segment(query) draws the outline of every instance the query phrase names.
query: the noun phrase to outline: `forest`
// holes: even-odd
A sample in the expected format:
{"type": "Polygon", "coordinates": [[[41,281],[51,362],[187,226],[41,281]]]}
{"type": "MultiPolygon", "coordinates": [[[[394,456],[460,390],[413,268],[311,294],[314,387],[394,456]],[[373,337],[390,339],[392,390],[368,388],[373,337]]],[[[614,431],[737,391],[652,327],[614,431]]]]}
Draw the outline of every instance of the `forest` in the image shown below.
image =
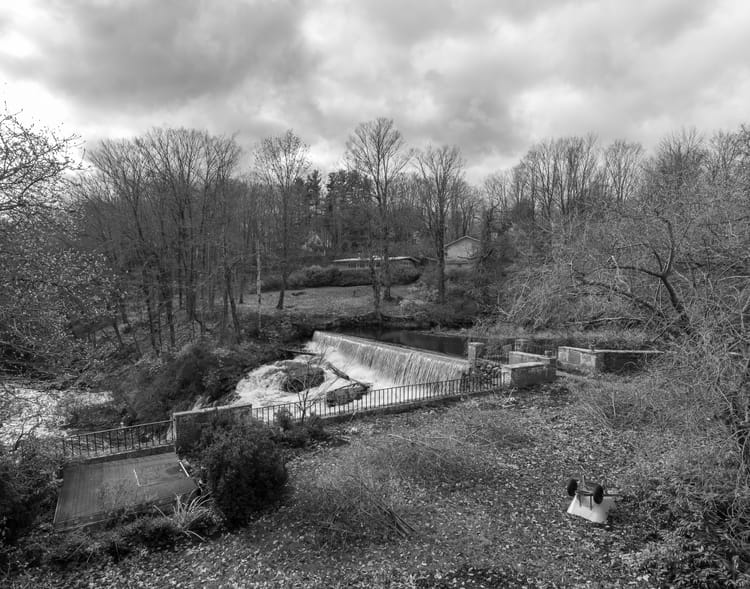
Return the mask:
{"type": "Polygon", "coordinates": [[[372,267],[371,284],[384,298],[390,298],[389,256],[406,255],[435,263],[434,298],[446,303],[444,244],[468,234],[480,240],[474,272],[460,287],[480,306],[482,322],[505,321],[535,329],[602,325],[639,326],[657,337],[719,333],[727,351],[742,352],[746,297],[750,129],[703,136],[693,129],[664,138],[651,155],[636,143],[620,141],[601,147],[594,136],[554,138],[533,145],[514,168],[490,175],[477,187],[466,182],[465,163],[457,146],[411,148],[390,118],[361,123],[352,133],[344,151],[347,167],[324,175],[310,167],[308,146],[293,131],[260,140],[254,153],[244,158],[235,140],[192,129],[154,129],[134,139],[105,140],[89,149],[82,160],[74,159],[79,140],[23,125],[12,112],[3,114],[0,131],[4,157],[0,177],[3,253],[0,357],[6,370],[44,369],[79,358],[81,336],[110,325],[122,346],[131,346],[137,355],[176,347],[176,324],[188,325],[192,337],[201,337],[207,321],[218,323],[227,339],[245,339],[236,307],[258,289],[279,291],[277,307],[282,308],[291,272],[346,256],[386,260],[372,267]],[[148,350],[123,336],[134,321],[148,328],[148,350]]]}
{"type": "MultiPolygon", "coordinates": [[[[663,401],[681,420],[679,427],[718,430],[734,451],[736,477],[719,510],[739,528],[750,516],[746,479],[750,458],[750,146],[750,127],[726,131],[677,130],[650,150],[626,139],[603,144],[593,135],[550,138],[531,145],[517,164],[473,184],[466,179],[467,164],[458,146],[411,145],[391,118],[361,122],[341,147],[345,168],[326,172],[311,168],[309,146],[293,131],[256,140],[254,151],[244,154],[235,138],[195,129],[155,128],[134,138],[102,140],[80,156],[81,139],[24,123],[17,114],[6,110],[0,117],[0,364],[4,374],[44,378],[90,368],[97,355],[97,335],[106,332],[120,361],[168,355],[211,334],[218,346],[264,339],[262,328],[252,311],[255,297],[272,292],[279,310],[288,305],[287,292],[305,285],[299,275],[315,276],[316,286],[325,286],[326,269],[338,258],[361,258],[369,263],[361,284],[372,291],[374,317],[379,318],[398,278],[388,262],[392,256],[412,256],[423,266],[423,295],[449,318],[471,304],[473,326],[491,335],[510,325],[527,333],[609,333],[614,340],[624,333],[639,333],[640,341],[668,352],[649,377],[659,395],[645,402],[645,413],[663,401]],[[479,240],[472,269],[458,274],[445,266],[445,245],[467,234],[479,240]]],[[[735,550],[747,555],[748,535],[734,530],[735,550]]],[[[615,419],[615,401],[603,411],[615,419]]]]}

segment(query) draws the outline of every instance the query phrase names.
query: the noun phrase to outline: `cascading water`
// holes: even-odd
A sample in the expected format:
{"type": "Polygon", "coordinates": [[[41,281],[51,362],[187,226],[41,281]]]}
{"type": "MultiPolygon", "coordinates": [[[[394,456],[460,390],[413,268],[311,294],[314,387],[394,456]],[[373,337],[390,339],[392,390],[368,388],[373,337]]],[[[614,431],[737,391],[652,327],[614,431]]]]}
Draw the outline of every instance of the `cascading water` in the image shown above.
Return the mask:
{"type": "MultiPolygon", "coordinates": [[[[282,361],[261,367],[249,373],[237,386],[233,404],[250,403],[259,408],[277,404],[299,402],[303,397],[308,400],[325,399],[328,392],[357,383],[368,386],[371,390],[384,389],[410,384],[419,384],[458,379],[470,369],[467,360],[352,336],[323,332],[315,332],[313,339],[306,347],[314,356],[304,355],[289,361],[282,361]],[[324,369],[325,375],[324,383],[300,393],[282,391],[281,382],[289,363],[307,363],[324,369]]],[[[416,393],[416,389],[399,393],[400,402],[416,393]]]]}
{"type": "Polygon", "coordinates": [[[435,353],[427,352],[352,336],[316,331],[308,349],[329,358],[336,365],[333,355],[344,357],[348,363],[371,371],[377,381],[386,381],[388,386],[434,382],[458,379],[469,370],[469,361],[435,353]]]}

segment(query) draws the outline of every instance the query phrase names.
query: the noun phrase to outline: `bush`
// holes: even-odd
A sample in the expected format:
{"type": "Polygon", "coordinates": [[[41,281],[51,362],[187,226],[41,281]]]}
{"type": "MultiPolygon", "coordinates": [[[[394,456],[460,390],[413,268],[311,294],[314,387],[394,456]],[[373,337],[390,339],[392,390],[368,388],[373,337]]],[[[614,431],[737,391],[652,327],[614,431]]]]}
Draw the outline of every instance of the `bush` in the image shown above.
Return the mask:
{"type": "Polygon", "coordinates": [[[210,495],[201,495],[196,492],[186,497],[177,496],[172,511],[168,516],[174,523],[177,531],[189,538],[196,538],[203,541],[205,535],[212,535],[222,528],[223,521],[220,515],[216,511],[210,495]]]}
{"type": "Polygon", "coordinates": [[[174,546],[183,533],[175,520],[166,515],[162,514],[157,516],[140,517],[118,528],[112,538],[115,544],[124,544],[127,548],[142,546],[152,549],[162,549],[174,546]]]}
{"type": "Polygon", "coordinates": [[[292,273],[288,279],[289,288],[312,288],[330,286],[334,285],[338,282],[341,273],[339,268],[334,266],[329,266],[323,267],[314,265],[303,268],[292,273]]]}
{"type": "Polygon", "coordinates": [[[214,509],[208,496],[191,495],[185,498],[178,496],[171,511],[165,513],[160,509],[158,514],[134,516],[128,520],[120,519],[103,529],[99,528],[79,529],[55,536],[53,542],[50,535],[36,537],[22,547],[22,559],[27,564],[41,564],[44,560],[60,565],[110,558],[117,560],[144,548],[152,551],[173,547],[187,540],[204,540],[204,536],[212,534],[221,529],[222,521],[214,509]]]}
{"type": "Polygon", "coordinates": [[[275,441],[284,446],[291,448],[300,448],[308,446],[312,441],[324,441],[330,439],[328,432],[324,428],[324,424],[322,419],[316,415],[310,415],[302,422],[296,421],[289,410],[281,409],[275,416],[275,423],[279,426],[279,430],[273,437],[275,441]]]}
{"type": "Polygon", "coordinates": [[[279,500],[287,480],[287,472],[282,453],[271,437],[269,430],[260,423],[253,422],[248,424],[239,424],[224,428],[217,428],[207,433],[205,448],[201,454],[200,462],[205,470],[206,485],[230,527],[245,524],[253,514],[279,500]]]}
{"type": "Polygon", "coordinates": [[[94,430],[111,428],[118,426],[127,414],[127,405],[123,402],[114,400],[101,403],[90,403],[79,397],[73,397],[69,400],[63,400],[61,410],[65,413],[67,426],[81,430],[94,430]]]}
{"type": "Polygon", "coordinates": [[[371,274],[369,268],[342,268],[339,275],[336,283],[331,286],[340,286],[342,287],[368,285],[372,283],[371,274]]]}
{"type": "Polygon", "coordinates": [[[413,283],[421,277],[421,270],[413,266],[399,265],[391,267],[391,283],[394,285],[404,285],[413,283]]]}
{"type": "Polygon", "coordinates": [[[627,478],[641,482],[634,507],[643,519],[655,522],[660,531],[658,542],[647,545],[632,566],[664,581],[671,587],[746,587],[750,577],[747,572],[750,559],[748,548],[748,526],[750,522],[750,497],[746,480],[737,485],[738,461],[724,439],[697,439],[691,435],[652,435],[643,437],[643,455],[631,468],[627,478]]]}
{"type": "MultiPolygon", "coordinates": [[[[316,288],[330,286],[338,286],[342,287],[367,285],[371,284],[371,275],[369,267],[361,268],[341,268],[332,265],[326,266],[313,265],[296,270],[289,275],[287,285],[289,289],[316,288]]],[[[391,266],[391,283],[395,285],[408,284],[415,282],[421,276],[421,269],[408,265],[396,264],[391,266]]],[[[281,289],[282,283],[280,276],[269,276],[263,280],[262,287],[264,291],[276,291],[281,289]]]]}
{"type": "Polygon", "coordinates": [[[188,408],[202,395],[211,403],[234,391],[237,383],[252,369],[264,363],[279,358],[279,349],[273,349],[267,345],[249,343],[239,347],[211,350],[206,344],[198,343],[187,346],[175,356],[166,355],[157,363],[141,362],[131,370],[130,374],[120,375],[119,381],[110,383],[116,394],[127,399],[138,421],[154,421],[167,419],[171,412],[188,408]]]}
{"type": "Polygon", "coordinates": [[[56,454],[57,448],[49,442],[33,437],[24,439],[16,452],[0,452],[0,541],[13,544],[22,535],[27,532],[38,518],[54,509],[57,491],[56,474],[61,458],[56,454]]]}
{"type": "Polygon", "coordinates": [[[408,534],[412,529],[406,520],[400,515],[406,503],[407,488],[399,478],[386,470],[373,467],[369,459],[371,450],[358,442],[336,463],[325,469],[317,469],[312,477],[297,482],[291,509],[292,515],[314,529],[320,544],[345,544],[353,540],[380,541],[408,534]]]}

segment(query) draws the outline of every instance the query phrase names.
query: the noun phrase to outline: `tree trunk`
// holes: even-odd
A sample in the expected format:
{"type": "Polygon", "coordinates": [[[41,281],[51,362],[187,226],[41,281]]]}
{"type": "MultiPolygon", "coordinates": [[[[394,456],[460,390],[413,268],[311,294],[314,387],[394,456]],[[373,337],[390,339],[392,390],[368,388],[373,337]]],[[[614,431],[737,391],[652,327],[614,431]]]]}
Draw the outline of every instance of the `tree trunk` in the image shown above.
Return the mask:
{"type": "Polygon", "coordinates": [[[227,265],[225,268],[225,291],[229,302],[236,339],[236,343],[241,342],[241,327],[236,304],[232,288],[232,275],[231,268],[227,265]]]}
{"type": "Polygon", "coordinates": [[[443,305],[446,301],[445,284],[445,215],[442,210],[442,202],[440,205],[441,209],[438,214],[438,226],[435,235],[436,252],[438,263],[438,302],[443,305]]]}
{"type": "Polygon", "coordinates": [[[256,238],[256,266],[257,270],[256,277],[257,310],[257,327],[258,335],[260,335],[261,328],[262,308],[262,287],[261,264],[260,239],[256,238]]]}
{"type": "Polygon", "coordinates": [[[143,274],[142,288],[144,295],[146,306],[150,340],[152,348],[158,356],[160,353],[160,348],[157,342],[157,331],[150,288],[147,277],[147,271],[144,267],[143,274]]]}
{"type": "Polygon", "coordinates": [[[390,266],[389,229],[387,221],[388,220],[382,219],[383,226],[381,240],[381,272],[383,287],[383,299],[387,301],[392,301],[391,290],[391,275],[390,266]]]}
{"type": "Polygon", "coordinates": [[[168,270],[165,268],[161,268],[159,274],[161,302],[164,309],[169,333],[169,341],[171,349],[176,347],[176,339],[174,321],[172,289],[170,282],[170,278],[168,270]]]}
{"type": "Polygon", "coordinates": [[[381,302],[381,274],[376,268],[375,259],[373,253],[370,251],[369,260],[370,275],[372,283],[374,311],[378,324],[382,323],[381,302]]]}

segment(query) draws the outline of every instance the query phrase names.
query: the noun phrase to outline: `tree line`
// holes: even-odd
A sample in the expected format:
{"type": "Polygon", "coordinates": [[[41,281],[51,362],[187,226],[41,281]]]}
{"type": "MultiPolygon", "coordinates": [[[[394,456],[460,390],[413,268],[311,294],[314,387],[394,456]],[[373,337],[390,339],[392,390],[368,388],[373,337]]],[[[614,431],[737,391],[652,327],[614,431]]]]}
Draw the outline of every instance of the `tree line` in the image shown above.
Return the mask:
{"type": "Polygon", "coordinates": [[[84,345],[70,335],[95,334],[97,326],[109,325],[121,344],[144,354],[131,323],[145,325],[150,349],[156,353],[177,346],[179,328],[195,339],[215,324],[237,342],[243,337],[239,308],[269,274],[280,278],[277,306],[283,309],[290,272],[303,265],[324,263],[338,257],[359,257],[369,262],[376,313],[382,299],[390,298],[390,256],[409,254],[435,263],[435,301],[446,303],[445,243],[467,234],[480,238],[476,264],[462,287],[481,304],[486,316],[538,328],[612,321],[640,325],[669,334],[699,333],[708,318],[721,316],[722,328],[733,332],[737,346],[744,344],[747,294],[750,131],[746,127],[705,137],[691,130],[666,137],[650,155],[639,143],[618,140],[602,147],[594,136],[552,138],[533,145],[513,168],[493,174],[474,187],[465,178],[466,163],[457,145],[410,147],[392,119],[382,118],[357,124],[344,147],[345,166],[326,175],[311,167],[308,146],[293,130],[258,141],[248,167],[234,138],[192,129],[154,129],[136,138],[100,141],[80,163],[70,158],[78,139],[23,124],[7,110],[0,120],[3,160],[0,169],[0,243],[4,278],[0,298],[0,347],[6,366],[42,365],[84,345]]]}

